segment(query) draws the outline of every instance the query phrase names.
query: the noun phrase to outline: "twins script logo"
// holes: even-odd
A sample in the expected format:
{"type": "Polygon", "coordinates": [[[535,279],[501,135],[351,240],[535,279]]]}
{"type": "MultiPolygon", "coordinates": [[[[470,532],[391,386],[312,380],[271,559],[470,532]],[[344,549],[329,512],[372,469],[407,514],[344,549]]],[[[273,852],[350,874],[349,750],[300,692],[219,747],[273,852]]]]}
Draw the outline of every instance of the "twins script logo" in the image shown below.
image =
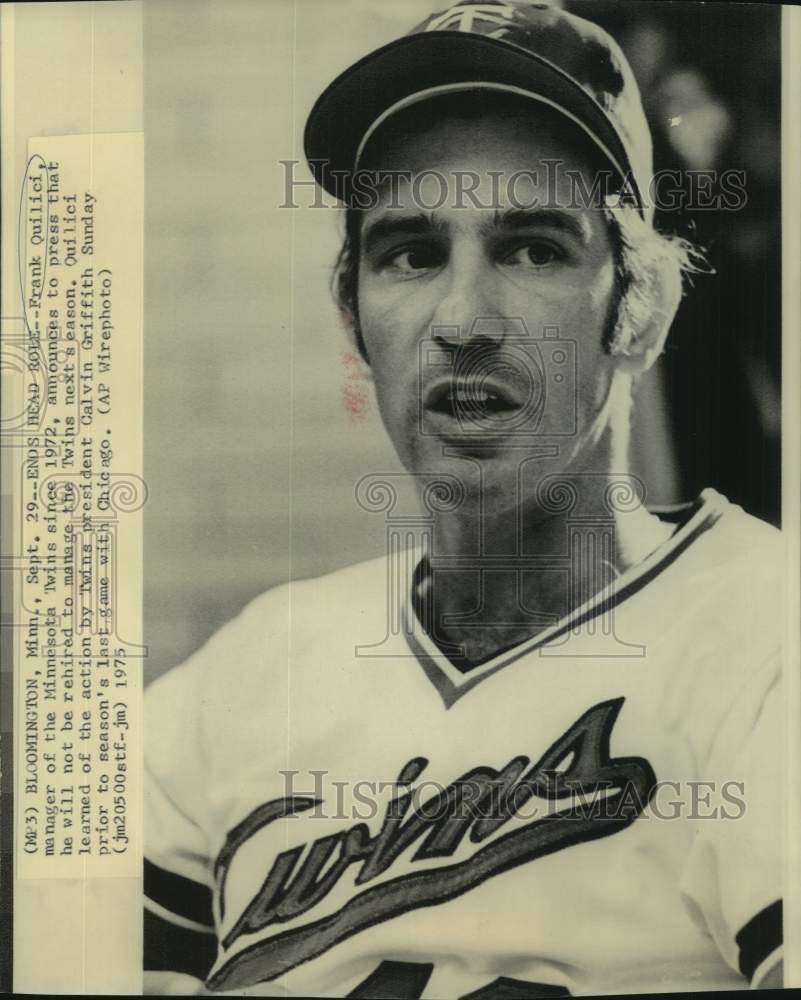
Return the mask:
{"type": "MultiPolygon", "coordinates": [[[[500,770],[485,765],[469,771],[414,809],[412,793],[403,794],[389,803],[377,834],[363,822],[276,855],[259,889],[220,942],[226,951],[243,935],[261,935],[224,962],[208,984],[214,989],[229,989],[276,978],[374,924],[424,906],[443,903],[465,893],[498,874],[573,845],[605,837],[629,826],[645,808],[657,782],[649,761],[639,757],[610,758],[610,735],[624,698],[602,702],[584,713],[533,765],[529,756],[516,756],[500,770]],[[313,911],[346,876],[353,881],[353,893],[336,912],[315,918],[313,911]],[[535,798],[548,804],[550,809],[528,823],[519,822],[523,808],[535,798]],[[414,845],[416,849],[403,873],[390,878],[393,864],[414,845]],[[469,850],[467,859],[447,863],[460,848],[462,855],[469,850]],[[415,862],[430,862],[415,872],[415,862]],[[517,814],[518,822],[503,830],[517,814]],[[293,927],[281,930],[291,920],[293,927]]],[[[321,799],[295,794],[262,804],[229,833],[215,866],[221,921],[225,918],[225,883],[232,861],[243,844],[268,825],[319,806],[321,799]]],[[[429,761],[418,756],[402,767],[397,784],[407,789],[422,775],[429,761]]]]}

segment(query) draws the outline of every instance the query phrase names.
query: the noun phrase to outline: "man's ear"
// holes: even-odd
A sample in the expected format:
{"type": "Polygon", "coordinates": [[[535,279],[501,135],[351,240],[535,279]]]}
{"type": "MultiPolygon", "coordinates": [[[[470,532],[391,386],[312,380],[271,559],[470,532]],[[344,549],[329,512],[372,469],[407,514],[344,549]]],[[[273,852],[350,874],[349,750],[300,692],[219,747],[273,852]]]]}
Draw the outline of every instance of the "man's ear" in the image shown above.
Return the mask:
{"type": "Polygon", "coordinates": [[[644,373],[650,368],[662,352],[666,338],[680,303],[682,292],[681,272],[679,266],[667,266],[663,262],[655,263],[628,289],[621,304],[616,339],[619,343],[611,349],[617,360],[619,368],[634,376],[644,373]]]}
{"type": "Polygon", "coordinates": [[[357,318],[351,310],[345,306],[340,306],[338,311],[342,328],[358,351],[363,365],[364,373],[363,377],[365,380],[372,381],[372,377],[369,358],[367,352],[366,346],[363,339],[357,318]]]}
{"type": "Polygon", "coordinates": [[[372,381],[372,374],[371,363],[367,351],[366,345],[363,338],[358,323],[353,327],[353,338],[364,366],[365,376],[369,381],[372,381]]]}

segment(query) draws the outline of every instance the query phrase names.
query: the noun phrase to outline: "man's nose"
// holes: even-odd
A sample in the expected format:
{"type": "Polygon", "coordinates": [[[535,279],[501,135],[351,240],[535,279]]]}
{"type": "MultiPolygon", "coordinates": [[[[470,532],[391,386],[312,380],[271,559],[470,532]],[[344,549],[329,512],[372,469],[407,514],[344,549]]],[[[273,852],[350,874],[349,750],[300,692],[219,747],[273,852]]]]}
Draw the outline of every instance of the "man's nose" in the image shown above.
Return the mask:
{"type": "Polygon", "coordinates": [[[499,275],[477,248],[468,247],[454,252],[442,277],[442,294],[431,318],[431,336],[443,342],[454,345],[471,343],[477,338],[502,341],[508,324],[503,314],[501,290],[499,286],[499,275]]]}

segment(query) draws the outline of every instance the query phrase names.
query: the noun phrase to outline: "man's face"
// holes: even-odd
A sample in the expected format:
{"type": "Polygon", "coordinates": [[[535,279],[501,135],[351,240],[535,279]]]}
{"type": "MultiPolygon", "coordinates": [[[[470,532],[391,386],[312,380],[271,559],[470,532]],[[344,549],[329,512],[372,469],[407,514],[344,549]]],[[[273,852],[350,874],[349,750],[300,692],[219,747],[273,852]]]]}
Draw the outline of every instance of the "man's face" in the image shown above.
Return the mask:
{"type": "Polygon", "coordinates": [[[614,257],[605,219],[598,208],[571,205],[571,185],[566,169],[581,173],[586,190],[592,189],[591,169],[578,153],[530,115],[524,127],[511,118],[445,119],[434,128],[387,143],[373,169],[438,173],[417,184],[405,182],[384,191],[379,205],[365,213],[362,225],[358,288],[359,317],[383,422],[404,465],[412,472],[462,474],[467,467],[452,451],[481,465],[483,490],[515,505],[513,485],[522,461],[539,477],[569,466],[591,468],[607,418],[604,409],[616,363],[602,347],[614,292],[614,257]],[[465,188],[464,171],[481,179],[473,197],[458,196],[457,184],[465,188]],[[520,170],[535,172],[511,188],[507,181],[520,170]],[[422,208],[442,200],[445,184],[448,192],[441,209],[422,208]]]}

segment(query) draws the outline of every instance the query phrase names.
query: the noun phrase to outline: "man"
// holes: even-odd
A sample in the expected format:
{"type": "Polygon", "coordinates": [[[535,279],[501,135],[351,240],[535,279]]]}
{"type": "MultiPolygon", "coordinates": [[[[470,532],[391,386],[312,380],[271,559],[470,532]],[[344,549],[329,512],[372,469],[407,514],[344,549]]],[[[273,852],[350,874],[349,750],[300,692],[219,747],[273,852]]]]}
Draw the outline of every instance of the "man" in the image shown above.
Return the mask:
{"type": "MultiPolygon", "coordinates": [[[[268,996],[498,998],[717,989],[781,984],[780,695],[777,534],[711,491],[679,510],[657,516],[626,464],[632,385],[661,352],[693,256],[686,246],[654,232],[648,196],[652,148],[635,81],[618,45],[596,25],[545,4],[459,3],[351,67],[319,99],[307,123],[306,151],[317,181],[346,200],[347,236],[335,275],[339,304],[371,374],[383,423],[421,498],[421,537],[411,550],[392,544],[385,558],[269,591],[148,692],[146,963],[151,970],[182,974],[152,979],[153,988],[255,993],[268,996]]],[[[391,496],[391,482],[360,483],[366,506],[391,496]]]]}

